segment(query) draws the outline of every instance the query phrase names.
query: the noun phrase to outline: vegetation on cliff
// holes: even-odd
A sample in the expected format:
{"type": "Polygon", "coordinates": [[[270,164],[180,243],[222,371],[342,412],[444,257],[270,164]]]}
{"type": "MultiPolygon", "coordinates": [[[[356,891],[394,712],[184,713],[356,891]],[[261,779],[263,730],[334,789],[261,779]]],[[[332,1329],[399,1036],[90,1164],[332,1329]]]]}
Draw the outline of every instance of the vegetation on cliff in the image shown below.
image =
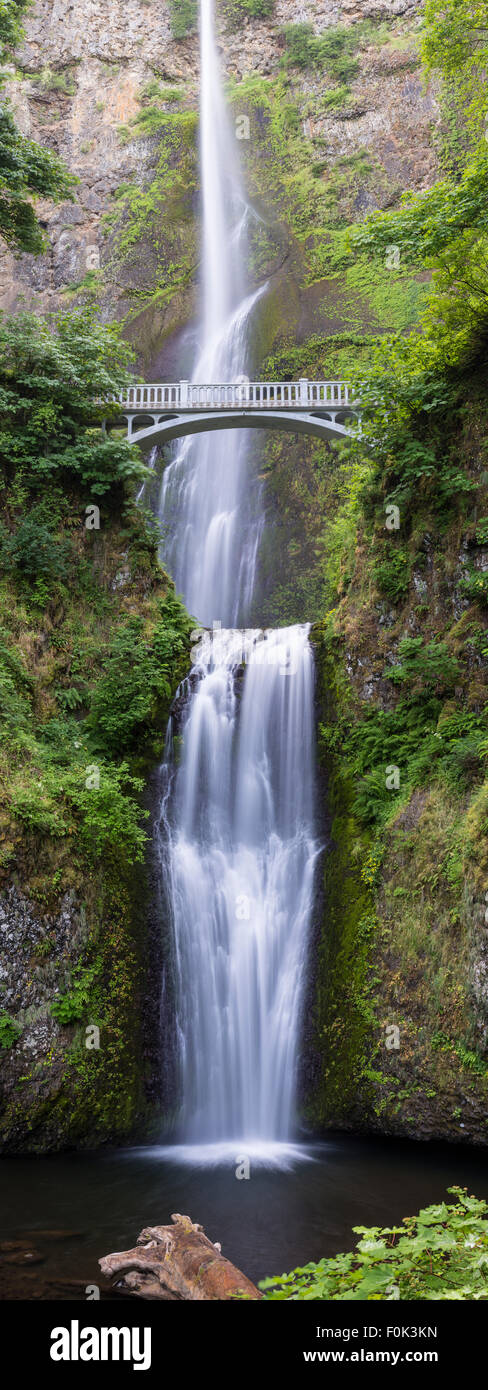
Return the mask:
{"type": "Polygon", "coordinates": [[[157,558],[159,536],[152,520],[134,501],[146,471],[140,452],[116,427],[110,432],[101,424],[112,408],[93,405],[96,394],[117,392],[126,379],[129,354],[116,329],[104,326],[87,310],[46,322],[25,314],[0,324],[0,453],[3,521],[0,530],[0,586],[2,602],[0,645],[2,799],[0,857],[3,882],[16,884],[38,909],[37,941],[31,957],[30,997],[0,1015],[1,1042],[8,1070],[3,1119],[4,1142],[9,1146],[96,1142],[128,1131],[142,1103],[141,1011],[144,881],[136,867],[148,844],[141,798],[146,778],[161,753],[170,700],[188,662],[190,622],[157,558]],[[35,1050],[28,1070],[22,1051],[23,1032],[48,1020],[49,1049],[35,1050]],[[73,921],[72,938],[62,944],[58,912],[67,894],[73,921]],[[87,1050],[86,1026],[100,1028],[104,1055],[87,1050]]]}
{"type": "MultiPolygon", "coordinates": [[[[486,256],[485,204],[488,161],[481,99],[472,97],[473,51],[465,46],[466,64],[450,88],[452,49],[447,43],[444,76],[451,106],[459,102],[467,118],[462,163],[445,126],[445,176],[430,192],[405,199],[397,211],[377,214],[334,241],[334,256],[368,252],[374,266],[395,248],[399,259],[432,273],[418,331],[373,342],[358,371],[365,410],[361,435],[343,455],[340,508],[325,526],[323,571],[327,616],[315,630],[325,694],[321,752],[331,784],[333,848],[324,868],[333,924],[322,940],[319,997],[322,1080],[311,1106],[313,1116],[377,1126],[386,1130],[485,1139],[488,1080],[488,1001],[485,988],[485,894],[488,857],[486,562],[488,497],[486,463],[486,348],[488,320],[483,270],[486,256]],[[350,884],[338,908],[337,885],[348,857],[350,884]]],[[[472,5],[464,5],[464,24],[476,21],[472,5]]],[[[427,27],[424,49],[432,61],[431,31],[427,27]]],[[[476,73],[487,55],[478,47],[476,73]]]]}
{"type": "MultiPolygon", "coordinates": [[[[38,253],[45,249],[45,240],[40,222],[36,216],[32,201],[33,197],[42,196],[58,202],[70,196],[76,181],[52,151],[44,148],[19,132],[10,103],[2,99],[0,110],[0,236],[10,247],[23,252],[38,253]]],[[[29,0],[0,0],[0,64],[5,64],[20,37],[22,16],[29,0]]],[[[0,90],[5,80],[5,73],[0,67],[0,90]]]]}

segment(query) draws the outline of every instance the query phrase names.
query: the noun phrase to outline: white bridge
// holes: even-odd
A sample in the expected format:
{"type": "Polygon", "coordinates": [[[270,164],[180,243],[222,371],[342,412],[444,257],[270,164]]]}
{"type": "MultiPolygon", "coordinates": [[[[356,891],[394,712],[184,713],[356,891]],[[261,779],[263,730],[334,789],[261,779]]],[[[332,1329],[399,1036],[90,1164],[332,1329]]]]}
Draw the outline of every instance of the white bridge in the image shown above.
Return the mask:
{"type": "Polygon", "coordinates": [[[242,378],[234,383],[208,384],[185,381],[174,383],[135,384],[110,400],[120,402],[120,413],[127,422],[128,437],[142,444],[164,443],[183,436],[211,430],[238,428],[271,428],[335,439],[348,437],[359,420],[360,407],[346,382],[334,381],[257,382],[242,378]]]}

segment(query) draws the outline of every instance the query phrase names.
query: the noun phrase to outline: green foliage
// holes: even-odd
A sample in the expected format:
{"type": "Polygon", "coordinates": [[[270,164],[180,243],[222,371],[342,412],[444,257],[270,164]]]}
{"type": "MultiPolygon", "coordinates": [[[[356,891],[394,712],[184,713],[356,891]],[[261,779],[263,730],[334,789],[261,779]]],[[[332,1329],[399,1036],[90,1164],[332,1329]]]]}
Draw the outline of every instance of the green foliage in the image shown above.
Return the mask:
{"type": "Polygon", "coordinates": [[[286,47],[286,59],[289,66],[305,68],[312,66],[315,61],[314,48],[314,35],[313,26],[309,23],[291,23],[283,27],[283,35],[286,47]]]}
{"type": "Polygon", "coordinates": [[[0,235],[9,247],[26,253],[37,254],[46,249],[46,241],[29,198],[36,195],[51,199],[57,202],[72,198],[72,190],[77,180],[67,172],[61,161],[50,151],[46,150],[19,132],[10,106],[5,101],[0,113],[0,235]]]}
{"type": "Polygon", "coordinates": [[[61,92],[67,95],[74,95],[76,89],[76,85],[71,74],[66,72],[60,72],[54,71],[47,67],[41,73],[37,80],[41,89],[56,92],[61,92]]]}
{"type": "Polygon", "coordinates": [[[185,651],[188,635],[188,618],[177,596],[169,595],[161,609],[161,620],[148,638],[144,633],[142,618],[132,618],[117,631],[102,675],[94,692],[88,726],[93,732],[95,746],[111,753],[130,748],[136,738],[141,738],[141,726],[148,725],[159,700],[169,698],[171,691],[171,673],[178,658],[185,651]]]}
{"type": "Polygon", "coordinates": [[[10,1049],[15,1043],[22,1032],[22,1028],[15,1020],[10,1017],[6,1011],[0,1009],[0,1049],[5,1050],[10,1049]]]}
{"type": "Polygon", "coordinates": [[[422,55],[427,72],[441,73],[458,128],[467,140],[478,138],[486,121],[486,102],[483,87],[488,58],[488,29],[486,0],[441,0],[426,0],[422,41],[422,55]]]}
{"type": "MultiPolygon", "coordinates": [[[[72,197],[72,189],[77,181],[56,156],[19,132],[10,103],[4,100],[0,109],[0,237],[14,250],[37,254],[45,249],[46,242],[31,201],[37,195],[57,201],[72,197]]],[[[26,6],[23,0],[0,0],[0,62],[6,59],[8,51],[21,37],[21,18],[26,6]]],[[[4,80],[4,73],[0,72],[0,86],[4,80]]]]}
{"type": "Polygon", "coordinates": [[[459,585],[460,591],[471,601],[476,601],[484,604],[488,603],[488,572],[484,570],[479,570],[471,566],[465,574],[461,577],[459,585]]]}
{"type": "Polygon", "coordinates": [[[486,1060],[482,1058],[479,1054],[465,1047],[460,1041],[451,1039],[441,1030],[437,1030],[432,1034],[431,1045],[434,1051],[441,1051],[447,1053],[455,1053],[464,1067],[478,1075],[482,1076],[486,1076],[488,1070],[486,1060]]]}
{"type": "Polygon", "coordinates": [[[110,852],[130,865],[142,859],[147,836],[139,823],[149,814],[141,810],[138,796],[144,785],[142,779],[131,776],[127,763],[114,764],[100,759],[97,765],[99,786],[87,785],[87,775],[95,765],[55,765],[48,757],[43,760],[42,778],[36,781],[31,777],[13,786],[11,794],[11,811],[29,832],[60,840],[77,835],[80,847],[92,861],[110,852]]]}
{"type": "MultiPolygon", "coordinates": [[[[449,174],[421,193],[405,193],[398,208],[371,216],[328,243],[329,266],[346,268],[353,256],[374,258],[377,268],[395,250],[400,259],[400,268],[409,266],[431,272],[431,289],[424,309],[422,338],[408,341],[400,350],[403,361],[402,377],[420,379],[423,370],[435,371],[440,379],[443,369],[462,362],[484,338],[488,316],[486,287],[488,264],[488,230],[487,213],[488,157],[484,79],[488,57],[488,29],[485,0],[444,0],[440,7],[435,0],[427,0],[422,35],[422,55],[426,69],[442,79],[441,97],[445,119],[439,138],[444,142],[443,164],[449,174]]],[[[392,360],[398,348],[388,345],[392,360]]],[[[323,247],[323,261],[327,261],[327,248],[323,247]]]]}
{"type": "Polygon", "coordinates": [[[70,1024],[81,1020],[84,1016],[90,1000],[91,987],[96,976],[100,963],[96,961],[88,966],[84,966],[80,963],[74,967],[72,974],[74,984],[69,991],[56,997],[51,1005],[51,1012],[54,1018],[61,1024],[70,1024]]]}
{"type": "Polygon", "coordinates": [[[394,684],[404,688],[409,703],[425,702],[433,695],[439,696],[447,694],[453,690],[461,672],[457,659],[449,654],[446,643],[433,640],[424,645],[422,637],[405,637],[400,642],[398,648],[399,664],[388,667],[384,673],[394,684]]]}
{"type": "Polygon", "coordinates": [[[116,393],[127,379],[128,352],[115,330],[102,326],[87,310],[60,316],[53,325],[28,314],[0,324],[0,452],[5,520],[0,526],[0,566],[5,627],[0,630],[0,739],[4,756],[0,768],[7,816],[26,837],[44,837],[71,851],[71,858],[92,864],[104,857],[131,865],[142,858],[147,837],[142,827],[140,767],[145,757],[158,756],[161,724],[165,719],[177,672],[186,664],[191,622],[173,591],[158,592],[165,577],[157,563],[157,535],[153,525],[133,504],[134,482],[146,473],[136,446],[96,428],[96,415],[111,411],[110,405],[93,406],[96,393],[116,393]],[[89,495],[104,498],[104,564],[116,539],[115,567],[128,557],[133,607],[128,616],[97,567],[97,537],[82,526],[89,495]],[[143,617],[136,611],[139,587],[144,594],[143,617]],[[96,757],[97,779],[87,775],[96,757]],[[139,760],[139,766],[128,765],[127,756],[139,760]]]}
{"type": "Polygon", "coordinates": [[[422,362],[431,368],[463,357],[476,336],[484,333],[488,317],[486,286],[488,263],[488,145],[483,138],[472,153],[460,177],[441,180],[424,193],[404,195],[399,208],[391,212],[375,213],[363,223],[350,228],[330,255],[332,264],[347,266],[349,254],[373,256],[378,263],[396,249],[402,265],[422,267],[432,272],[432,284],[423,319],[424,339],[421,343],[410,342],[402,348],[411,369],[422,362]]]}
{"type": "Polygon", "coordinates": [[[12,48],[19,40],[22,32],[21,27],[22,17],[28,5],[29,0],[0,0],[0,58],[4,61],[7,55],[6,51],[12,48]]]}
{"type": "Polygon", "coordinates": [[[318,37],[314,36],[313,25],[309,23],[285,24],[282,30],[286,46],[285,62],[287,66],[305,68],[319,66],[340,83],[346,83],[358,73],[358,60],[352,55],[357,47],[358,40],[352,29],[339,27],[328,30],[318,37]]]}
{"type": "Polygon", "coordinates": [[[458,659],[450,655],[445,643],[406,637],[398,644],[398,661],[384,670],[383,675],[399,692],[400,697],[392,708],[369,705],[353,715],[344,715],[341,723],[322,730],[322,743],[333,753],[340,747],[345,769],[349,769],[354,785],[353,810],[360,823],[380,830],[394,813],[399,799],[406,802],[414,788],[441,777],[454,795],[462,795],[482,777],[487,723],[483,714],[453,709],[450,699],[462,674],[458,659]],[[388,783],[387,768],[399,768],[400,788],[388,783]]]}
{"type": "MultiPolygon", "coordinates": [[[[371,826],[377,823],[381,824],[386,818],[392,807],[392,792],[387,788],[386,769],[386,763],[384,768],[366,772],[358,783],[353,805],[355,814],[364,826],[371,826]]],[[[365,869],[365,876],[364,881],[371,886],[375,886],[378,879],[377,868],[368,859],[365,869]]]]}
{"type": "Polygon", "coordinates": [[[74,808],[81,817],[80,836],[90,855],[98,859],[110,850],[130,865],[143,860],[147,836],[141,826],[141,819],[148,819],[149,812],[141,809],[137,796],[145,788],[143,779],[131,776],[127,763],[123,762],[117,766],[100,764],[100,784],[97,789],[86,787],[86,779],[81,788],[68,788],[74,808]]]}
{"type": "MultiPolygon", "coordinates": [[[[131,354],[116,328],[99,324],[91,308],[59,315],[52,323],[32,314],[20,314],[13,319],[0,321],[0,466],[5,484],[10,490],[15,477],[21,477],[28,492],[43,494],[47,481],[78,486],[87,499],[111,493],[122,497],[126,486],[145,475],[138,448],[127,440],[103,434],[96,426],[97,419],[114,414],[114,405],[94,405],[95,398],[117,394],[129,379],[127,368],[131,354]]],[[[6,541],[4,534],[2,548],[6,561],[20,562],[19,547],[21,540],[6,541]]],[[[29,528],[23,537],[32,553],[36,513],[31,523],[21,523],[29,528]]],[[[54,549],[46,533],[43,543],[54,564],[54,549]]],[[[63,563],[58,553],[57,566],[63,563]]]]}
{"type": "Polygon", "coordinates": [[[411,568],[411,561],[408,552],[405,548],[396,548],[390,544],[385,550],[384,558],[376,563],[374,569],[374,575],[380,591],[393,603],[399,602],[408,591],[410,582],[411,568]]]}
{"type": "Polygon", "coordinates": [[[8,641],[8,636],[4,628],[0,628],[0,742],[10,733],[21,732],[27,728],[30,713],[29,694],[32,688],[32,683],[25,665],[20,656],[8,641]]]}
{"type": "Polygon", "coordinates": [[[103,218],[104,228],[111,231],[111,244],[119,265],[124,264],[123,274],[132,282],[131,270],[137,266],[137,288],[130,292],[131,305],[127,317],[138,315],[145,304],[164,305],[193,280],[195,264],[198,257],[194,195],[197,182],[197,115],[194,109],[177,110],[174,102],[169,109],[166,90],[152,95],[148,106],[144,97],[142,108],[130,123],[119,129],[119,137],[124,143],[143,134],[157,137],[153,175],[149,183],[121,184],[117,190],[111,210],[103,218]],[[141,263],[141,243],[152,247],[144,275],[144,256],[141,263]]]}
{"type": "Polygon", "coordinates": [[[181,101],[184,96],[184,89],[172,86],[167,83],[163,83],[159,78],[153,78],[143,87],[141,95],[145,102],[157,99],[166,103],[173,103],[181,101]]]}
{"type": "Polygon", "coordinates": [[[407,193],[403,195],[399,209],[389,212],[376,212],[355,228],[350,237],[354,249],[361,249],[380,256],[393,244],[398,243],[402,255],[414,264],[421,264],[449,249],[451,256],[454,243],[459,253],[468,251],[473,243],[473,237],[488,230],[487,192],[488,186],[488,150],[485,143],[481,144],[458,180],[445,179],[434,184],[432,188],[419,194],[407,193]]]}
{"type": "Polygon", "coordinates": [[[323,109],[326,110],[333,108],[341,108],[348,104],[349,94],[349,88],[343,84],[330,89],[323,94],[321,102],[323,109]]]}
{"type": "Polygon", "coordinates": [[[124,142],[139,135],[150,136],[157,133],[161,141],[168,135],[172,137],[176,129],[186,142],[193,140],[196,135],[198,124],[197,114],[194,110],[174,111],[169,112],[163,108],[168,104],[182,99],[176,94],[160,93],[155,100],[149,102],[145,101],[141,110],[133,119],[131,126],[120,128],[119,135],[124,142]],[[164,107],[158,103],[164,102],[164,107]]]}
{"type": "Polygon", "coordinates": [[[196,30],[198,23],[198,7],[197,0],[169,0],[172,37],[177,40],[183,38],[192,33],[196,30]]]}
{"type": "Polygon", "coordinates": [[[247,17],[261,19],[270,17],[274,10],[276,0],[224,0],[222,8],[229,28],[234,30],[242,26],[247,17]]]}
{"type": "Polygon", "coordinates": [[[8,571],[17,570],[18,574],[32,581],[41,576],[50,578],[63,579],[67,577],[69,562],[72,557],[71,545],[67,537],[59,540],[54,537],[51,530],[43,521],[43,508],[34,509],[22,519],[14,532],[10,532],[0,521],[0,570],[8,571]]]}
{"type": "Polygon", "coordinates": [[[466,1189],[454,1187],[448,1189],[458,1200],[450,1203],[443,1202],[422,1209],[416,1217],[405,1218],[400,1226],[381,1228],[353,1227],[360,1237],[355,1251],[306,1265],[278,1278],[262,1280],[260,1286],[268,1300],[303,1300],[372,1301],[398,1299],[407,1301],[486,1300],[488,1296],[486,1273],[488,1266],[488,1203],[467,1195],[466,1189]]]}

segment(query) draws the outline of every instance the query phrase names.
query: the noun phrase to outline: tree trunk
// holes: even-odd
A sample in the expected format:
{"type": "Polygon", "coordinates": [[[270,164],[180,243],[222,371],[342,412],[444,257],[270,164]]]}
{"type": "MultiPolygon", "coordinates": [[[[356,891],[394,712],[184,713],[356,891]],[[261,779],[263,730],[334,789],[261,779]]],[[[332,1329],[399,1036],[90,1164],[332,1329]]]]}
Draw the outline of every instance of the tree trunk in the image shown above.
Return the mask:
{"type": "Polygon", "coordinates": [[[209,1241],[200,1225],[193,1223],[187,1215],[172,1214],[173,1226],[156,1226],[143,1229],[134,1249],[109,1255],[100,1259],[99,1263],[103,1273],[114,1281],[118,1289],[146,1299],[189,1300],[228,1300],[232,1299],[257,1300],[263,1297],[256,1286],[221,1254],[220,1246],[209,1241]]]}

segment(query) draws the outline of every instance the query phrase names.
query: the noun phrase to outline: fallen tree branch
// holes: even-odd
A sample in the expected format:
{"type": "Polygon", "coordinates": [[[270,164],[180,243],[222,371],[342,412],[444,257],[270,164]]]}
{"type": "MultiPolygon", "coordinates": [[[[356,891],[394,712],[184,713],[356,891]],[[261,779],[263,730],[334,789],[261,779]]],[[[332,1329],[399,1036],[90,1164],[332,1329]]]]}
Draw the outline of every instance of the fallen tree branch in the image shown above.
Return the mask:
{"type": "Polygon", "coordinates": [[[211,1243],[201,1227],[185,1215],[172,1214],[173,1226],[144,1227],[134,1249],[105,1256],[99,1260],[102,1272],[114,1281],[118,1289],[146,1299],[191,1300],[227,1300],[234,1299],[259,1300],[262,1296],[254,1284],[221,1254],[220,1245],[211,1243]]]}

